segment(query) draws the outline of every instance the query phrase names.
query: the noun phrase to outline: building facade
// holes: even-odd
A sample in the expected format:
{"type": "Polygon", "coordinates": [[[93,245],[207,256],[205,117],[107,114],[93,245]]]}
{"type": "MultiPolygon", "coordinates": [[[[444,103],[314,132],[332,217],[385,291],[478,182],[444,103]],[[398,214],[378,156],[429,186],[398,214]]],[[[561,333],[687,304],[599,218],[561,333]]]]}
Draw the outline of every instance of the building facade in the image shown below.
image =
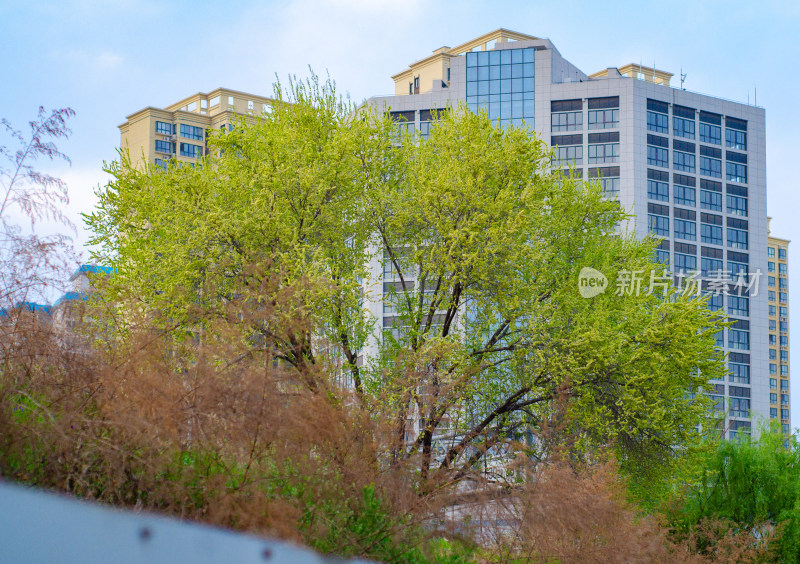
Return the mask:
{"type": "MultiPolygon", "coordinates": [[[[659,260],[670,263],[674,272],[703,278],[702,287],[710,296],[710,307],[729,316],[734,324],[718,334],[718,345],[728,353],[729,376],[707,392],[716,400],[721,427],[729,437],[750,432],[752,426],[770,418],[768,296],[762,274],[767,272],[765,113],[762,108],[671,87],[669,72],[632,64],[604,69],[589,76],[564,58],[549,40],[500,29],[453,48],[443,47],[394,76],[395,95],[373,97],[367,102],[390,112],[400,128],[428,136],[433,110],[462,105],[473,111],[486,110],[490,118],[504,125],[526,123],[555,148],[554,170],[572,168],[583,179],[600,181],[607,196],[618,200],[633,216],[623,228],[642,236],[652,233],[664,239],[657,252],[659,260]]],[[[381,304],[372,304],[372,313],[386,325],[381,304]]]]}
{"type": "Polygon", "coordinates": [[[771,236],[768,229],[767,267],[769,343],[770,420],[779,420],[783,434],[791,434],[790,399],[790,376],[788,296],[789,291],[788,276],[788,240],[771,236]]]}
{"type": "Polygon", "coordinates": [[[228,89],[219,88],[208,93],[197,93],[165,108],[148,107],[129,115],[119,127],[121,134],[121,150],[129,152],[132,162],[137,165],[145,162],[165,167],[167,162],[174,158],[177,162],[192,164],[207,153],[208,130],[231,129],[240,116],[257,115],[271,111],[273,99],[228,89]]]}

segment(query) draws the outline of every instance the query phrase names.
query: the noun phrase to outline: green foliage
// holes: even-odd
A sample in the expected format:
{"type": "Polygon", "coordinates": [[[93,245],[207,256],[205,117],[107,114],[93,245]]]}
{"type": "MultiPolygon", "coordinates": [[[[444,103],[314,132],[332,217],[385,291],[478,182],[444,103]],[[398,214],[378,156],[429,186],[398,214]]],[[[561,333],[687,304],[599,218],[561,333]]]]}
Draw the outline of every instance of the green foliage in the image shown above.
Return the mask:
{"type": "Polygon", "coordinates": [[[326,364],[334,374],[352,377],[359,400],[378,416],[396,422],[395,439],[385,446],[395,461],[418,456],[421,481],[472,472],[482,457],[510,449],[521,434],[549,427],[572,437],[576,457],[613,444],[623,469],[638,480],[641,492],[658,487],[677,458],[700,439],[695,430],[709,408],[704,394],[689,394],[724,374],[724,363],[713,342],[721,322],[697,299],[654,291],[650,276],[662,271],[653,261],[654,241],[619,233],[628,218],[617,202],[605,200],[598,186],[550,173],[550,150],[527,128],[503,128],[462,108],[446,108],[432,125],[429,138],[399,137],[389,117],[368,107],[356,109],[336,96],[333,86],[314,79],[275,91],[279,102],[271,114],[242,121],[232,132],[216,134],[209,140],[211,155],[195,167],[135,168],[126,155],[107,169],[115,179],[98,193],[98,209],[86,218],[99,259],[113,265],[117,272],[104,295],[109,307],[142,311],[179,339],[205,337],[227,303],[271,309],[270,321],[231,324],[256,352],[272,354],[292,367],[311,391],[330,390],[332,383],[316,377],[310,367],[326,364]],[[608,275],[610,288],[589,300],[577,291],[581,268],[592,267],[608,275]],[[640,272],[643,291],[630,295],[613,291],[622,270],[640,272]],[[392,322],[380,328],[368,310],[385,302],[395,310],[392,322]],[[433,437],[457,428],[457,435],[435,456],[433,437]],[[415,417],[427,422],[422,430],[405,428],[415,417]],[[385,285],[380,271],[393,271],[395,279],[385,285]]]}
{"type": "Polygon", "coordinates": [[[781,562],[800,562],[800,446],[795,438],[787,439],[778,426],[762,429],[758,440],[743,439],[735,441],[721,441],[698,457],[692,472],[688,474],[688,488],[673,498],[668,514],[671,522],[679,536],[688,536],[706,522],[712,521],[721,522],[717,536],[701,537],[698,548],[708,551],[727,534],[745,531],[774,531],[776,538],[770,541],[770,548],[781,562]]]}

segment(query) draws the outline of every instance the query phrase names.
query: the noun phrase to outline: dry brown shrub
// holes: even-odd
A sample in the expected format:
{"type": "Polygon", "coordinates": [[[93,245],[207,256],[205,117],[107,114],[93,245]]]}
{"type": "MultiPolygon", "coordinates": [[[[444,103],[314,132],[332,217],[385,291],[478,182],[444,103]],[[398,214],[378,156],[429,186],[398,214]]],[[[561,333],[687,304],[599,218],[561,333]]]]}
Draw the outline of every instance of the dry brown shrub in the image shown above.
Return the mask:
{"type": "MultiPolygon", "coordinates": [[[[280,315],[283,335],[306,331],[308,320],[296,316],[290,325],[277,304],[254,306],[246,300],[207,313],[201,330],[180,339],[128,310],[126,337],[104,335],[104,347],[76,349],[62,346],[61,336],[44,326],[15,324],[16,344],[4,350],[4,368],[0,377],[0,476],[112,504],[147,509],[300,542],[318,541],[319,547],[330,552],[359,555],[381,554],[382,545],[404,542],[408,551],[425,540],[418,525],[433,511],[433,499],[417,495],[408,464],[388,464],[384,452],[388,432],[378,414],[362,407],[357,398],[337,385],[330,366],[318,364],[298,368],[277,359],[268,345],[256,346],[244,336],[241,328],[271,322],[280,315]],[[368,524],[358,525],[358,519],[370,510],[366,491],[374,492],[378,515],[368,524]]],[[[290,301],[284,289],[270,294],[290,301]]]]}

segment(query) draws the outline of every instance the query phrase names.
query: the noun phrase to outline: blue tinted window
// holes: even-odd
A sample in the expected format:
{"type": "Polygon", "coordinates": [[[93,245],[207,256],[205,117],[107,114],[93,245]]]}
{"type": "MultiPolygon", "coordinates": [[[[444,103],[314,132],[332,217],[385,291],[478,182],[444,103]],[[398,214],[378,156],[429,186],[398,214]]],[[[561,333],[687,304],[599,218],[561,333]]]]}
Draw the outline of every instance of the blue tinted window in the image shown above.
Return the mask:
{"type": "Polygon", "coordinates": [[[722,174],[722,164],[721,160],[704,156],[700,156],[700,174],[716,178],[721,178],[722,174]]]}
{"type": "Polygon", "coordinates": [[[168,141],[156,140],[155,143],[155,151],[163,153],[172,154],[174,151],[172,143],[168,141]]]}
{"type": "Polygon", "coordinates": [[[171,123],[156,121],[156,133],[164,135],[172,135],[173,127],[171,123]]]}
{"type": "Polygon", "coordinates": [[[534,49],[506,49],[467,53],[467,102],[469,110],[476,112],[485,107],[491,120],[501,120],[501,124],[521,124],[523,119],[532,124],[534,116],[534,94],[535,80],[534,49]]]}
{"type": "Polygon", "coordinates": [[[655,200],[662,201],[669,201],[669,184],[652,180],[648,180],[648,198],[655,200]]]}
{"type": "Polygon", "coordinates": [[[668,116],[666,115],[650,111],[647,111],[647,130],[662,133],[668,133],[668,116]]]}
{"type": "Polygon", "coordinates": [[[716,211],[722,211],[722,198],[720,193],[707,190],[700,190],[700,204],[701,208],[716,211]]]}
{"type": "Polygon", "coordinates": [[[700,141],[717,145],[721,145],[721,127],[714,125],[704,123],[700,123],[700,141]]]}
{"type": "Polygon", "coordinates": [[[180,155],[182,156],[195,158],[202,155],[202,148],[201,146],[185,143],[180,143],[180,155]]]}
{"type": "Polygon", "coordinates": [[[674,202],[675,204],[693,207],[696,205],[696,193],[695,188],[678,185],[674,185],[674,202]]]}
{"type": "Polygon", "coordinates": [[[675,232],[674,237],[677,239],[692,240],[696,240],[696,223],[693,221],[676,218],[674,220],[674,226],[675,232]]]}
{"type": "Polygon", "coordinates": [[[203,140],[204,136],[204,131],[201,127],[197,127],[184,124],[181,124],[180,129],[180,135],[185,138],[197,140],[203,140]]]}
{"type": "Polygon", "coordinates": [[[673,168],[680,171],[694,173],[695,171],[695,155],[678,151],[673,151],[673,168]]]}
{"type": "Polygon", "coordinates": [[[665,237],[669,237],[669,218],[660,215],[648,214],[648,228],[650,232],[658,236],[665,237]]]}
{"type": "Polygon", "coordinates": [[[673,117],[673,132],[674,136],[690,139],[695,139],[695,123],[694,121],[678,117],[673,117]]]}

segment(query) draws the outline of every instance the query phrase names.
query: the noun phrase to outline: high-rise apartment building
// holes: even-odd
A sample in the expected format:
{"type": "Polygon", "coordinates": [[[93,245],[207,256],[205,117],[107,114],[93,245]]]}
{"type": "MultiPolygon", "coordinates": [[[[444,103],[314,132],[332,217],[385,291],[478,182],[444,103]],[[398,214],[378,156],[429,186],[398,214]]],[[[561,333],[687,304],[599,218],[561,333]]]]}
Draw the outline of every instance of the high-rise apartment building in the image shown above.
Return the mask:
{"type": "Polygon", "coordinates": [[[209,93],[197,93],[165,108],[148,107],[129,115],[124,123],[119,126],[121,133],[121,148],[130,152],[133,163],[147,162],[164,167],[170,159],[192,164],[207,151],[207,131],[233,127],[239,116],[256,115],[271,111],[272,99],[228,89],[219,88],[209,93]]]}
{"type": "MultiPolygon", "coordinates": [[[[400,128],[428,136],[433,110],[462,104],[474,112],[485,108],[490,118],[504,125],[527,123],[555,148],[554,169],[566,169],[571,164],[579,177],[600,181],[608,197],[617,198],[633,217],[624,228],[642,236],[651,233],[664,238],[657,257],[670,263],[674,272],[698,272],[713,309],[729,315],[734,323],[718,335],[718,345],[728,353],[729,376],[707,392],[715,398],[727,437],[750,432],[752,424],[767,420],[770,408],[767,282],[762,275],[767,269],[765,114],[762,108],[671,87],[672,73],[633,64],[586,74],[561,56],[550,40],[499,29],[453,48],[443,47],[394,76],[395,95],[370,98],[369,103],[389,110],[400,128]]],[[[391,326],[380,304],[373,304],[372,313],[387,326],[391,326]]]]}
{"type": "Polygon", "coordinates": [[[769,345],[770,420],[780,420],[782,432],[787,435],[791,433],[790,402],[790,393],[788,291],[788,240],[771,236],[768,228],[767,266],[769,345]]]}

